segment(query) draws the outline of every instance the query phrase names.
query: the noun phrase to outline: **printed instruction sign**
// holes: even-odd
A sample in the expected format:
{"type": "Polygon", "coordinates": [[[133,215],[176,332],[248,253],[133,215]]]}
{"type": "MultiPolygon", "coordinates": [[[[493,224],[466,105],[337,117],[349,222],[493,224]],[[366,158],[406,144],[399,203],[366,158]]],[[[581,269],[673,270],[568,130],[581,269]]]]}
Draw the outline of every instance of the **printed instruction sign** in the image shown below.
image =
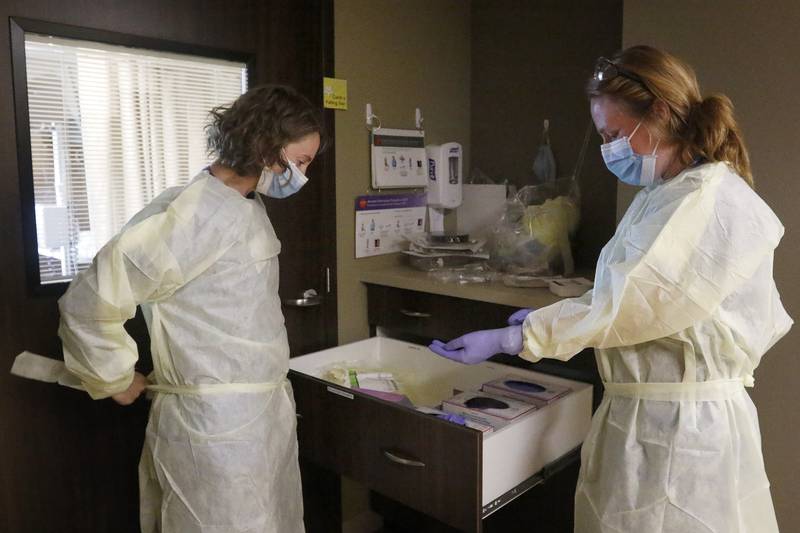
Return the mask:
{"type": "Polygon", "coordinates": [[[360,258],[402,251],[408,248],[403,235],[424,232],[427,195],[423,193],[358,196],[355,202],[355,241],[356,258],[360,258]]]}
{"type": "Polygon", "coordinates": [[[324,108],[347,110],[348,106],[347,81],[348,80],[325,77],[323,79],[323,92],[324,108]]]}
{"type": "Polygon", "coordinates": [[[381,128],[372,131],[370,136],[372,167],[372,185],[373,189],[423,187],[427,185],[428,177],[427,158],[424,139],[424,131],[381,128]]]}

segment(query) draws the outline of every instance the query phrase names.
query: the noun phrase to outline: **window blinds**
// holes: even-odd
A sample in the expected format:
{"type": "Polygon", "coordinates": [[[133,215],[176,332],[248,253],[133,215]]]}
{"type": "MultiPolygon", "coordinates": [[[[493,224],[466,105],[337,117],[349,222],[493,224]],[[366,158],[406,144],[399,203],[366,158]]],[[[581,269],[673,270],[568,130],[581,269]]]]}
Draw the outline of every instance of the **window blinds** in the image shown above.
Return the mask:
{"type": "Polygon", "coordinates": [[[248,88],[245,63],[30,34],[25,34],[25,44],[35,210],[41,284],[67,281],[90,264],[92,257],[132,216],[166,188],[183,185],[208,163],[204,128],[213,107],[230,103],[248,88]]]}

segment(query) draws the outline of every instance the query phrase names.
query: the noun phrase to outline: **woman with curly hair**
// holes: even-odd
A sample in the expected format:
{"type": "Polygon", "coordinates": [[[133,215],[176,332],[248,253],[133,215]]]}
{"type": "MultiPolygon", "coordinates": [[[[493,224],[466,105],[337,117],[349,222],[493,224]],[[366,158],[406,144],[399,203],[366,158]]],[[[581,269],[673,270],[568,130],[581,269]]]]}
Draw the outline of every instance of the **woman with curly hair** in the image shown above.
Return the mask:
{"type": "Polygon", "coordinates": [[[89,269],[77,276],[59,302],[65,363],[94,399],[110,397],[122,405],[130,404],[147,388],[155,393],[139,468],[142,532],[253,532],[290,533],[303,531],[302,499],[297,454],[295,410],[291,388],[287,380],[289,349],[278,291],[278,255],[281,248],[258,192],[282,199],[298,191],[307,180],[304,173],[320,148],[322,126],[316,110],[307,99],[289,87],[272,85],[251,89],[228,107],[215,108],[207,133],[209,149],[217,159],[185,186],[168,189],[142,210],[98,253],[89,269]],[[149,379],[133,369],[138,357],[136,344],[123,327],[133,315],[140,304],[150,333],[154,370],[149,379]]]}

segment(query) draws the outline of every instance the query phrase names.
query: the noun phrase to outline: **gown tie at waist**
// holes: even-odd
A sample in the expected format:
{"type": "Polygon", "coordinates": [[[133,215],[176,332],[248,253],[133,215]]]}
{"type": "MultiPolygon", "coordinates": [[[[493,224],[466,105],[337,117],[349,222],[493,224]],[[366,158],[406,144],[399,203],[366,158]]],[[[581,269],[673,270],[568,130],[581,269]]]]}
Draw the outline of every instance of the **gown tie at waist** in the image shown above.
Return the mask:
{"type": "MultiPolygon", "coordinates": [[[[16,357],[11,370],[12,374],[25,378],[54,383],[80,390],[85,390],[79,378],[68,372],[63,361],[53,359],[27,351],[23,351],[16,357]]],[[[145,389],[152,392],[182,395],[200,395],[222,393],[259,393],[283,387],[290,382],[285,376],[282,380],[273,382],[251,383],[224,383],[185,385],[176,385],[149,382],[145,389]]],[[[148,380],[153,378],[152,373],[148,380]]]]}
{"type": "Polygon", "coordinates": [[[670,383],[648,382],[644,383],[632,382],[627,383],[613,382],[603,382],[606,395],[612,397],[624,397],[638,399],[661,401],[710,401],[730,399],[743,392],[745,386],[752,387],[754,382],[751,374],[744,377],[696,382],[676,382],[670,383]]]}
{"type": "Polygon", "coordinates": [[[290,382],[285,377],[283,380],[274,382],[250,383],[227,383],[184,385],[156,384],[147,384],[147,391],[167,394],[186,395],[203,395],[225,393],[257,393],[269,391],[285,386],[290,382]]]}

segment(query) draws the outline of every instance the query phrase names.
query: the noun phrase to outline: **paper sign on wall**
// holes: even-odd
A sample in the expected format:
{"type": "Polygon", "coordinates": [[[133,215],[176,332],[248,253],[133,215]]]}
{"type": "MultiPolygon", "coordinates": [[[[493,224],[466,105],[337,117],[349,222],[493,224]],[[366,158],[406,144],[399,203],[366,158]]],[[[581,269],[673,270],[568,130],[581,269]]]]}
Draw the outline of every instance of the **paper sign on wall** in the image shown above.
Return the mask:
{"type": "Polygon", "coordinates": [[[348,110],[347,95],[347,80],[325,77],[323,79],[323,92],[324,108],[348,110]]]}
{"type": "Polygon", "coordinates": [[[376,189],[387,188],[399,188],[426,187],[428,178],[428,168],[424,137],[424,131],[418,130],[379,128],[372,131],[370,135],[372,166],[372,187],[376,189]]]}
{"type": "Polygon", "coordinates": [[[402,251],[408,248],[403,235],[424,232],[424,225],[427,201],[426,193],[413,193],[411,194],[373,195],[357,197],[355,203],[355,244],[356,258],[367,257],[402,251]]]}

